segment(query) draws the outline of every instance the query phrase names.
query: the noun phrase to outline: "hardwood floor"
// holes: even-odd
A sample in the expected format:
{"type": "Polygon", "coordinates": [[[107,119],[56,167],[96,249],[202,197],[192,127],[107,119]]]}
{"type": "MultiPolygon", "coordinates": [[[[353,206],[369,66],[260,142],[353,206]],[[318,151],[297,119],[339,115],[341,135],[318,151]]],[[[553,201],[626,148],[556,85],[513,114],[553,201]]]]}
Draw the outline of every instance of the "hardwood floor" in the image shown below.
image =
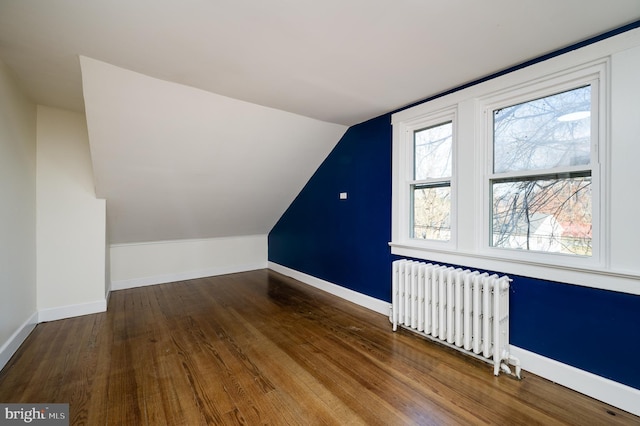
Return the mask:
{"type": "Polygon", "coordinates": [[[494,378],[491,366],[403,330],[393,334],[387,318],[271,271],[258,271],[112,292],[108,312],[39,324],[0,374],[0,402],[70,402],[71,425],[189,425],[212,424],[366,425],[535,424],[568,424],[583,425],[640,424],[640,418],[524,372],[521,382],[503,375],[494,378]]]}

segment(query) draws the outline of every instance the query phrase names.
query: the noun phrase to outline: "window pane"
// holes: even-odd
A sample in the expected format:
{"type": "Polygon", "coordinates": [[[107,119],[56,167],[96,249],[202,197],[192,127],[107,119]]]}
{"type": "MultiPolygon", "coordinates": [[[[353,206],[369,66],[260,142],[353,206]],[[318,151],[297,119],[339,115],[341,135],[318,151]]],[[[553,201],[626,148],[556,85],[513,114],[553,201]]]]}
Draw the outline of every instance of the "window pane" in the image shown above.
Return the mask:
{"type": "Polygon", "coordinates": [[[592,210],[591,179],[590,172],[585,172],[506,181],[492,181],[493,206],[492,217],[492,246],[497,247],[573,254],[590,256],[592,252],[592,210]]]}
{"type": "Polygon", "coordinates": [[[451,206],[451,187],[447,184],[430,186],[413,186],[413,223],[412,238],[445,241],[449,241],[451,236],[450,216],[451,206]]]}
{"type": "Polygon", "coordinates": [[[590,164],[591,108],[591,86],[586,86],[565,92],[493,111],[494,121],[494,173],[517,171],[548,169],[556,167],[579,165],[586,165],[590,164]]]}
{"type": "Polygon", "coordinates": [[[414,180],[422,180],[430,178],[439,178],[451,176],[452,146],[452,122],[448,122],[431,127],[419,130],[414,132],[414,180]]]}

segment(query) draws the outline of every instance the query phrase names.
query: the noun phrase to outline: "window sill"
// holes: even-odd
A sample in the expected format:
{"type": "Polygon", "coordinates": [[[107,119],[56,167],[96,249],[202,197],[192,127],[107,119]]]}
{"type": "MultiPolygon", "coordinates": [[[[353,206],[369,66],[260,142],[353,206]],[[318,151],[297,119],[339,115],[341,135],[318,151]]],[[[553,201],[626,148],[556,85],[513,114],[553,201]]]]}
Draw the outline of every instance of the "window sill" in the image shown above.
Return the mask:
{"type": "Polygon", "coordinates": [[[592,267],[559,265],[512,258],[507,258],[458,250],[454,251],[430,249],[407,243],[390,242],[391,254],[456,265],[467,268],[474,268],[508,274],[577,285],[600,289],[640,295],[640,275],[635,272],[592,267]]]}

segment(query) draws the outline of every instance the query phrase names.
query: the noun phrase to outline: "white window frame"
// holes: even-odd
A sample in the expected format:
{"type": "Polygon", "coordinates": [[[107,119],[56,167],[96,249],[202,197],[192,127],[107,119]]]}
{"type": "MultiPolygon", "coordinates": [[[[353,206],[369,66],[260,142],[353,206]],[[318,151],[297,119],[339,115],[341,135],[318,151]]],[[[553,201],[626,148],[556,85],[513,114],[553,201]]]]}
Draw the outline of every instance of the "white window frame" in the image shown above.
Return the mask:
{"type": "MultiPolygon", "coordinates": [[[[478,251],[490,257],[512,259],[517,261],[571,267],[591,267],[598,268],[604,266],[605,248],[602,239],[602,229],[604,225],[607,201],[602,195],[602,189],[605,184],[606,173],[602,173],[603,164],[606,164],[605,144],[599,141],[606,141],[607,115],[606,73],[607,62],[584,66],[584,67],[538,81],[507,89],[480,99],[478,105],[482,113],[482,122],[479,127],[483,129],[481,140],[484,157],[478,167],[484,170],[482,194],[483,204],[482,222],[475,225],[482,230],[478,251]],[[591,85],[591,159],[589,167],[578,167],[582,170],[590,169],[592,182],[592,256],[583,256],[559,253],[529,251],[491,246],[491,180],[507,174],[493,173],[493,111],[499,109],[559,93],[587,85],[591,85]]],[[[559,172],[572,171],[571,167],[554,169],[559,172]]],[[[517,174],[534,175],[538,172],[534,170],[517,174]]]]}
{"type": "Polygon", "coordinates": [[[456,173],[457,167],[456,163],[457,153],[457,109],[454,105],[443,108],[437,108],[410,120],[401,122],[394,126],[394,138],[398,138],[398,143],[394,145],[394,157],[399,158],[402,163],[401,167],[396,167],[397,177],[392,198],[398,198],[393,203],[392,210],[396,209],[397,226],[394,226],[394,241],[400,241],[404,244],[421,249],[443,250],[447,251],[457,249],[457,204],[456,173]],[[450,237],[449,241],[412,238],[413,215],[412,194],[412,189],[415,184],[423,181],[416,181],[414,177],[414,135],[416,131],[446,123],[452,122],[452,154],[451,175],[450,179],[433,179],[437,181],[450,181],[451,208],[450,217],[450,237]]]}
{"type": "MultiPolygon", "coordinates": [[[[637,105],[633,92],[639,90],[630,74],[618,71],[615,83],[611,79],[613,58],[624,57],[621,52],[630,44],[640,46],[640,33],[636,40],[611,40],[606,44],[564,55],[458,90],[392,114],[393,145],[392,176],[392,238],[389,244],[394,255],[561,282],[639,294],[640,267],[630,264],[628,250],[634,245],[636,230],[626,233],[616,224],[611,224],[612,208],[632,208],[639,203],[624,198],[619,188],[612,199],[611,177],[614,172],[617,179],[633,179],[633,170],[626,168],[614,170],[611,159],[612,135],[611,121],[612,117],[625,117],[618,124],[616,145],[632,139],[629,130],[634,128],[624,107],[637,105]],[[493,125],[486,113],[496,106],[506,106],[580,86],[594,80],[598,82],[592,93],[592,100],[598,104],[598,118],[593,120],[596,162],[592,162],[592,189],[596,191],[593,201],[593,254],[587,257],[560,253],[526,252],[489,246],[490,210],[489,185],[491,149],[493,125]],[[433,118],[445,116],[444,111],[455,111],[454,130],[455,134],[452,185],[452,239],[449,245],[409,239],[410,201],[409,186],[406,177],[411,165],[407,150],[412,142],[406,132],[436,122],[433,118]],[[611,91],[617,92],[616,103],[619,107],[612,113],[611,91]],[[629,95],[621,91],[622,81],[632,85],[629,95]]],[[[640,152],[640,148],[622,146],[623,151],[640,152]]],[[[623,163],[626,158],[616,157],[615,164],[623,163]]]]}

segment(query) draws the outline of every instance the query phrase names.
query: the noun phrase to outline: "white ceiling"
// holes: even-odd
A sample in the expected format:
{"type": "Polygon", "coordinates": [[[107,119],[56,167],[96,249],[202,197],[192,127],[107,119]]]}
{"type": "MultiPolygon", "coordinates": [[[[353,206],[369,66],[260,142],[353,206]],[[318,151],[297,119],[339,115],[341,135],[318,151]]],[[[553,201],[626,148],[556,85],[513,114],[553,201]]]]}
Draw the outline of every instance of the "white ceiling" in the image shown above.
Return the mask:
{"type": "Polygon", "coordinates": [[[334,123],[352,125],[518,63],[631,22],[640,18],[640,0],[266,0],[0,0],[0,58],[18,74],[28,94],[40,104],[75,110],[83,109],[79,54],[154,77],[187,85],[230,97],[334,123]]]}
{"type": "Polygon", "coordinates": [[[97,196],[106,198],[111,243],[266,234],[350,125],[358,123],[530,59],[640,19],[640,0],[176,0],[0,0],[0,59],[14,71],[25,92],[38,104],[86,112],[97,196]]]}

